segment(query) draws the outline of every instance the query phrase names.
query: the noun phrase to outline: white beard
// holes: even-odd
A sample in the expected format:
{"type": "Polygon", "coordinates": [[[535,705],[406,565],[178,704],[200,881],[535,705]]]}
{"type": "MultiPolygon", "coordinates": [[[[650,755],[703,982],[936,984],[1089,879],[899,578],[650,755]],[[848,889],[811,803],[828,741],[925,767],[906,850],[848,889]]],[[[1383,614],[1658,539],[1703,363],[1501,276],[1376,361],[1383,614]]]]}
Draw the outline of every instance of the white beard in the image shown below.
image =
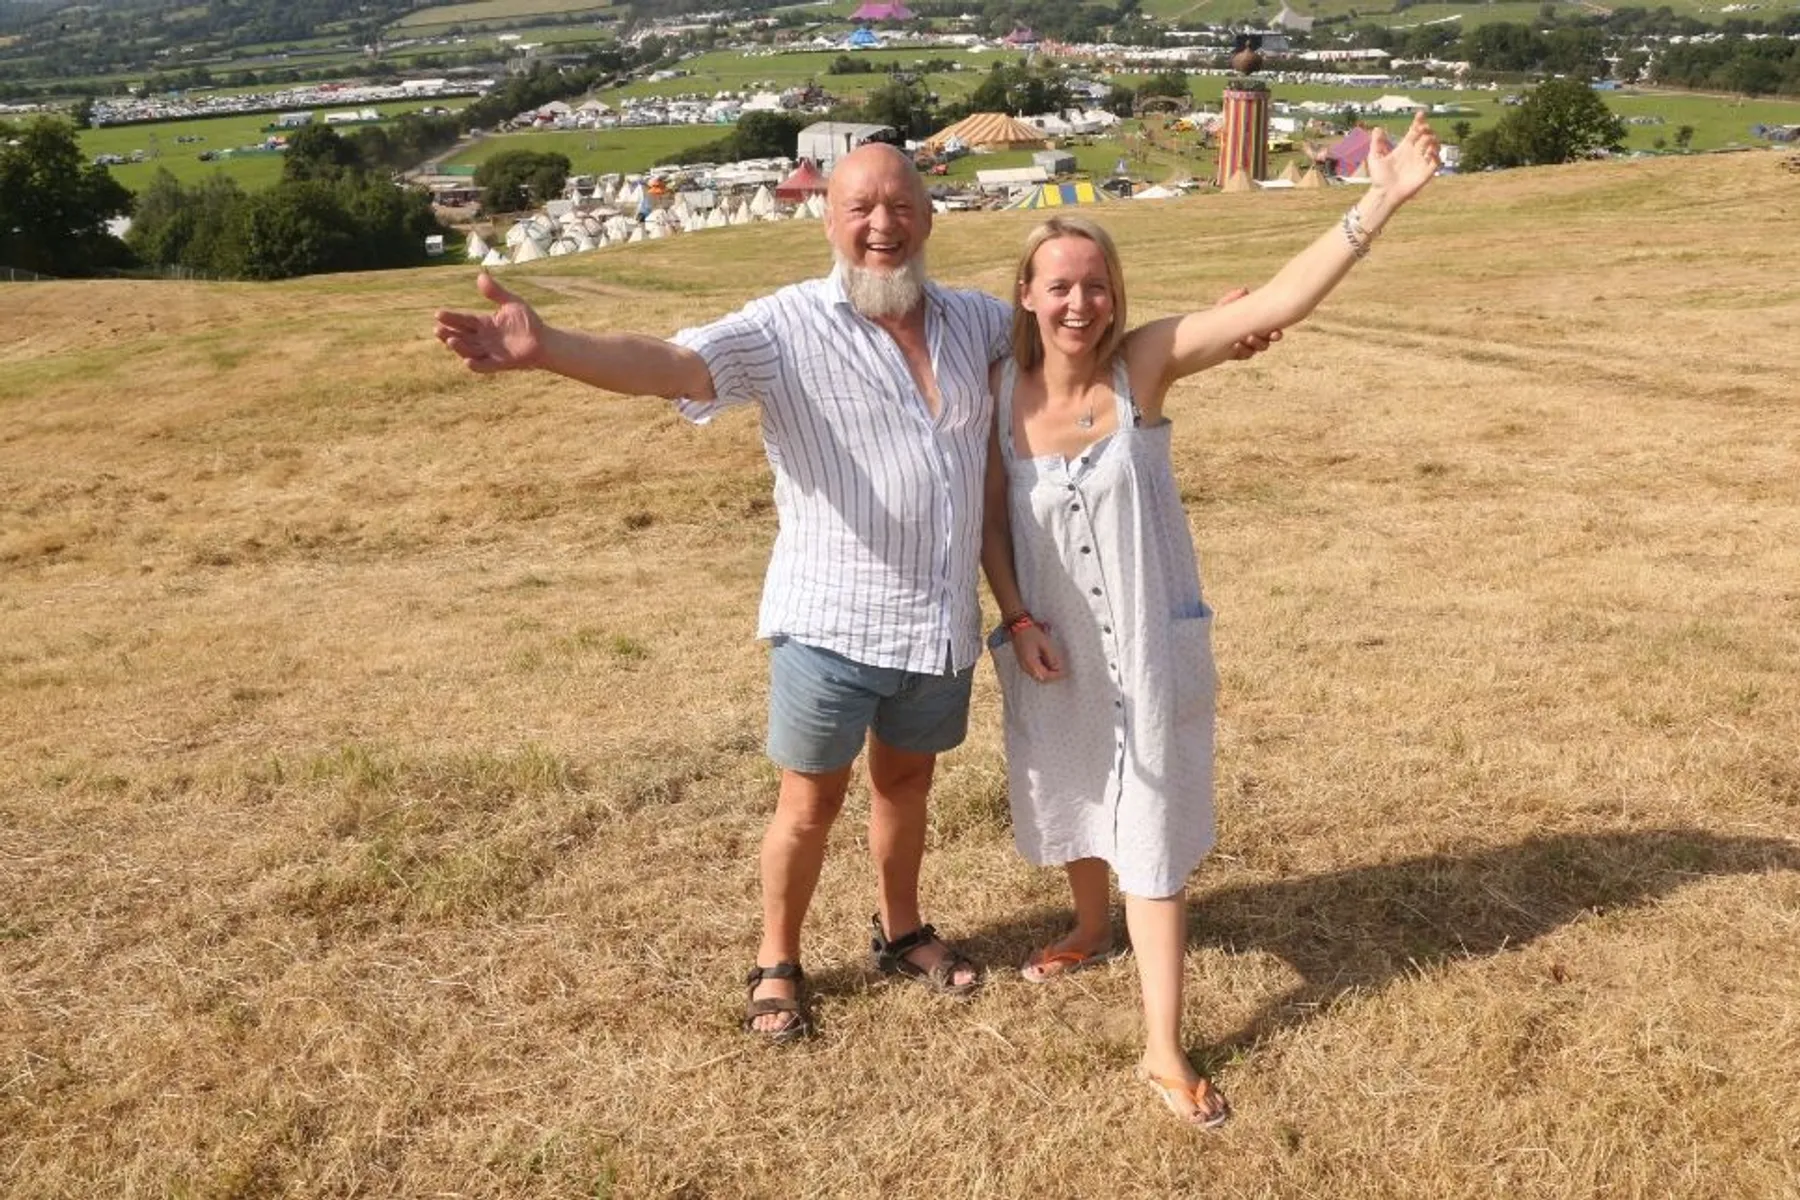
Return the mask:
{"type": "Polygon", "coordinates": [[[922,249],[894,271],[882,272],[851,265],[841,255],[837,257],[838,265],[843,269],[846,292],[853,307],[863,316],[874,319],[898,317],[911,312],[923,301],[927,276],[924,253],[922,249]]]}

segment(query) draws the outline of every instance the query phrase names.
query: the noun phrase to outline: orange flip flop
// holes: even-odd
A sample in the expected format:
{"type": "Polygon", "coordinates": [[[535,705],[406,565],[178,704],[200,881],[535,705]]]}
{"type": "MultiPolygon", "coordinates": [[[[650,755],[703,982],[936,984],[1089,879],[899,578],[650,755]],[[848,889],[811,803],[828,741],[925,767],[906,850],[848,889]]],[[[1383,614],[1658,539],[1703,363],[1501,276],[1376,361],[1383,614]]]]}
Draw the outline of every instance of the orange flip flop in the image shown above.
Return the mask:
{"type": "Polygon", "coordinates": [[[1072,950],[1054,950],[1048,945],[1036,951],[1020,971],[1021,977],[1029,982],[1041,984],[1050,982],[1067,974],[1111,961],[1119,954],[1115,947],[1110,946],[1088,953],[1072,950]]]}
{"type": "Polygon", "coordinates": [[[1159,1096],[1173,1114],[1184,1122],[1203,1129],[1215,1129],[1225,1124],[1231,1115],[1229,1100],[1203,1076],[1190,1088],[1184,1081],[1156,1075],[1140,1065],[1136,1072],[1139,1079],[1147,1083],[1159,1096]],[[1192,1104],[1195,1111],[1191,1113],[1184,1110],[1182,1103],[1185,1099],[1192,1104]],[[1214,1102],[1218,1107],[1208,1115],[1209,1108],[1214,1102]]]}

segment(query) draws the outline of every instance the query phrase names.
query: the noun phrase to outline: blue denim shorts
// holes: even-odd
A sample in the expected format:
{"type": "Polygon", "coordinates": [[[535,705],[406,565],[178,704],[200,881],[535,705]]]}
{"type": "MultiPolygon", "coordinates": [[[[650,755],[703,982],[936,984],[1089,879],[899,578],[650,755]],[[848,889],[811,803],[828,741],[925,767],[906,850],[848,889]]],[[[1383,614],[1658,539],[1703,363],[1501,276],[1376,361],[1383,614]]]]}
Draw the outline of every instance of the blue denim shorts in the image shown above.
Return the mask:
{"type": "Polygon", "coordinates": [[[958,746],[966,737],[974,668],[942,676],[858,664],[838,654],[782,637],[772,640],[767,752],[777,766],[806,773],[827,773],[850,765],[860,752],[870,731],[891,748],[914,753],[938,754],[958,746]]]}

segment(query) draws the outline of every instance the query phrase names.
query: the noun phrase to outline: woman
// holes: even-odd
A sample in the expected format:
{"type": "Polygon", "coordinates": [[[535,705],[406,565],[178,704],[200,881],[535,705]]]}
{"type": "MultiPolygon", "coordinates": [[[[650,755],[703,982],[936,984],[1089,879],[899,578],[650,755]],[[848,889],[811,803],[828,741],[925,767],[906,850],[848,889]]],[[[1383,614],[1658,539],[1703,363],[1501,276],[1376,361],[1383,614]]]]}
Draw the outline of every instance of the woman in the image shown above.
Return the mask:
{"type": "Polygon", "coordinates": [[[1036,865],[1063,864],[1074,896],[1075,927],[1036,953],[1022,971],[1027,980],[1046,982],[1111,955],[1108,870],[1117,871],[1139,973],[1146,1024],[1146,1048],[1137,1071],[1180,1119],[1209,1128],[1224,1123],[1231,1110],[1222,1094],[1194,1070],[1180,1039],[1187,877],[1213,845],[1212,772],[1215,675],[1210,642],[1211,611],[1203,601],[1193,547],[1172,468],[1164,398],[1171,383],[1230,358],[1233,342],[1304,319],[1368,250],[1375,233],[1437,172],[1439,143],[1420,114],[1398,144],[1377,129],[1369,159],[1370,184],[1348,213],[1262,287],[1238,302],[1126,330],[1126,302],[1117,254],[1104,230],[1080,218],[1053,217],[1030,234],[1017,271],[1012,358],[993,369],[997,421],[989,458],[983,562],[1003,619],[992,640],[1002,686],[1015,837],[1022,853],[1036,865]]]}

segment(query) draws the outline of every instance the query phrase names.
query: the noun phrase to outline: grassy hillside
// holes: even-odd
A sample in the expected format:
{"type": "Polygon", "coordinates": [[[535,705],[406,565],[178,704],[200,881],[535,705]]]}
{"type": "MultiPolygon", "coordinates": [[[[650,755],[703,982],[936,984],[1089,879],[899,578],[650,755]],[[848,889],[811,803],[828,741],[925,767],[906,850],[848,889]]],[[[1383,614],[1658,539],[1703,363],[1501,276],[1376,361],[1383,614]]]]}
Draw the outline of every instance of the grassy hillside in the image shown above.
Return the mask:
{"type": "MultiPolygon", "coordinates": [[[[1008,970],[1065,919],[1060,877],[1023,866],[1009,844],[994,679],[981,668],[971,740],[941,765],[925,879],[928,917],[998,969],[987,994],[962,1007],[874,980],[863,961],[872,892],[857,791],[837,832],[805,943],[823,1035],[785,1053],[749,1044],[734,1028],[755,935],[756,850],[775,780],[761,753],[765,656],[750,635],[774,521],[753,412],[694,430],[655,400],[605,397],[550,378],[469,376],[429,337],[431,310],[477,299],[461,270],[321,278],[274,286],[98,283],[12,285],[0,344],[0,1042],[0,1191],[11,1196],[1332,1196],[1785,1196],[1800,1190],[1800,1011],[1800,407],[1800,283],[1768,251],[1800,215],[1800,178],[1767,152],[1445,178],[1392,228],[1321,313],[1268,355],[1188,380],[1172,395],[1179,472],[1218,621],[1220,847],[1193,880],[1190,1035],[1238,1111],[1220,1135],[1186,1133],[1133,1080],[1136,984],[1129,960],[1042,988],[1008,970]]],[[[826,265],[817,223],[714,231],[514,269],[505,277],[557,322],[668,333],[826,265]]],[[[1343,209],[1337,192],[1210,196],[1101,210],[1121,242],[1138,318],[1183,309],[1265,276],[1343,209]]],[[[1001,288],[1030,214],[943,217],[931,246],[946,281],[1001,288]]]]}
{"type": "MultiPolygon", "coordinates": [[[[1488,3],[1441,3],[1393,4],[1383,7],[1353,0],[1308,0],[1290,4],[1295,11],[1318,18],[1348,19],[1351,23],[1405,27],[1439,21],[1456,21],[1461,29],[1492,23],[1535,24],[1541,22],[1545,5],[1524,0],[1500,0],[1488,3]]],[[[1281,6],[1268,0],[1145,0],[1144,12],[1176,24],[1265,25],[1281,6]]],[[[1726,11],[1724,4],[1695,0],[1675,0],[1667,6],[1674,13],[1717,25],[1737,16],[1774,21],[1780,10],[1768,8],[1752,12],[1726,11]]],[[[1553,6],[1565,16],[1590,15],[1599,7],[1579,0],[1563,0],[1553,6]]],[[[1663,5],[1642,5],[1653,10],[1663,5]]]]}

